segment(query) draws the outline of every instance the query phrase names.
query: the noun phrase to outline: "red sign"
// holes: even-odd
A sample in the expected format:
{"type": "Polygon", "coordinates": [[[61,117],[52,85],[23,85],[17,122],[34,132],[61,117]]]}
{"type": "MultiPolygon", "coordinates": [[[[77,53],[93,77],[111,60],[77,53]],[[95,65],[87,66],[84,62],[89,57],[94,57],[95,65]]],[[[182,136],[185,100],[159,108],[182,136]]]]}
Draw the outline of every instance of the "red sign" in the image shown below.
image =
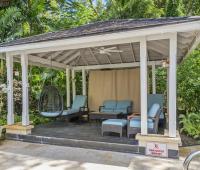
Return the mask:
{"type": "Polygon", "coordinates": [[[168,145],[159,143],[155,143],[151,142],[153,143],[147,143],[146,150],[146,155],[154,156],[159,157],[167,157],[167,146],[168,145]]]}

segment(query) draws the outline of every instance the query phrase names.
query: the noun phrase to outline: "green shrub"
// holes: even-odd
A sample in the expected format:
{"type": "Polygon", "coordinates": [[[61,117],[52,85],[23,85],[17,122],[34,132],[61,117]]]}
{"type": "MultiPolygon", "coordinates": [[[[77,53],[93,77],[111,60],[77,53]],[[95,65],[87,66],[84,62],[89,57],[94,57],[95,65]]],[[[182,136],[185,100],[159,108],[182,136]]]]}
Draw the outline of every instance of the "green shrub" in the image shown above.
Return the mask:
{"type": "MultiPolygon", "coordinates": [[[[30,121],[34,122],[33,123],[33,125],[45,124],[54,120],[54,119],[47,118],[40,115],[36,111],[32,112],[34,111],[30,111],[30,121]]],[[[0,126],[6,125],[7,123],[7,113],[5,112],[6,113],[2,113],[0,117],[0,126]]],[[[22,120],[22,116],[20,115],[15,114],[14,116],[15,120],[15,122],[21,122],[22,120]]]]}
{"type": "Polygon", "coordinates": [[[178,67],[177,74],[177,89],[178,95],[177,93],[178,104],[178,108],[182,110],[185,110],[185,112],[195,112],[195,113],[200,111],[200,48],[192,52],[191,55],[186,58],[178,67]]]}
{"type": "Polygon", "coordinates": [[[34,122],[33,123],[33,125],[45,124],[52,121],[53,119],[48,118],[40,116],[39,114],[30,114],[30,121],[34,122]]]}
{"type": "Polygon", "coordinates": [[[7,124],[7,120],[6,115],[1,115],[0,120],[0,126],[6,125],[7,124]]]}
{"type": "Polygon", "coordinates": [[[195,113],[193,112],[189,112],[185,114],[181,114],[179,117],[180,119],[180,123],[182,127],[181,128],[181,132],[184,132],[188,135],[194,138],[195,139],[200,138],[200,112],[195,113]]]}

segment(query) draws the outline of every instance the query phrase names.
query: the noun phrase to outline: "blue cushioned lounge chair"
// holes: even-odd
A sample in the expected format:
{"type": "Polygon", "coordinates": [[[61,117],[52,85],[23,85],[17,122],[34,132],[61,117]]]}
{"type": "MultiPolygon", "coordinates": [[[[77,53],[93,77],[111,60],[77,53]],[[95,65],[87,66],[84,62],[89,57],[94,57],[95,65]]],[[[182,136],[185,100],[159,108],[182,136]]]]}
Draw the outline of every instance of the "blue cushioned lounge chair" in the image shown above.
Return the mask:
{"type": "Polygon", "coordinates": [[[119,100],[121,101],[117,101],[117,104],[115,110],[114,108],[114,112],[120,112],[124,114],[124,115],[128,115],[132,113],[133,107],[133,102],[130,100],[119,100]]]}
{"type": "Polygon", "coordinates": [[[99,107],[99,112],[108,113],[114,113],[114,109],[115,109],[117,105],[117,101],[115,100],[105,100],[103,103],[103,105],[99,107]]]}
{"type": "MultiPolygon", "coordinates": [[[[158,103],[154,103],[149,110],[147,114],[148,114],[147,127],[148,125],[148,133],[157,133],[158,129],[159,117],[160,117],[161,109],[160,105],[158,103]]],[[[136,116],[134,117],[129,121],[127,129],[127,134],[128,138],[131,134],[136,134],[141,132],[141,118],[140,116],[136,116]]]]}
{"type": "Polygon", "coordinates": [[[72,106],[67,108],[67,110],[64,110],[61,116],[63,116],[69,118],[82,116],[84,114],[88,112],[88,110],[86,106],[87,100],[87,96],[81,95],[77,95],[74,100],[72,106]]]}
{"type": "Polygon", "coordinates": [[[133,102],[130,100],[122,100],[118,101],[114,100],[106,100],[103,102],[103,106],[100,106],[99,108],[99,112],[108,113],[122,113],[124,115],[128,115],[132,113],[133,107],[133,102]]]}
{"type": "Polygon", "coordinates": [[[148,99],[147,97],[148,103],[148,111],[154,103],[158,103],[160,105],[161,111],[160,116],[160,120],[164,120],[163,106],[164,102],[164,98],[163,94],[148,94],[148,99]]]}

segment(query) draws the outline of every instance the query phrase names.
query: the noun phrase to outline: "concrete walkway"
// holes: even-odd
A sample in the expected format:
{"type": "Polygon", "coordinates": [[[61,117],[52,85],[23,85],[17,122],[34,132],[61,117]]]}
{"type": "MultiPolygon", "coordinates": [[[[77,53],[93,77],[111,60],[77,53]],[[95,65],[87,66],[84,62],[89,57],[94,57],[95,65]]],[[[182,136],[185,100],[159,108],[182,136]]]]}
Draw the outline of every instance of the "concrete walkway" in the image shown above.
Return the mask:
{"type": "Polygon", "coordinates": [[[101,151],[86,149],[66,147],[50,145],[29,143],[12,141],[4,141],[0,147],[0,170],[63,170],[112,170],[182,170],[182,164],[184,157],[179,160],[167,159],[160,159],[131,154],[105,151],[101,151]]]}

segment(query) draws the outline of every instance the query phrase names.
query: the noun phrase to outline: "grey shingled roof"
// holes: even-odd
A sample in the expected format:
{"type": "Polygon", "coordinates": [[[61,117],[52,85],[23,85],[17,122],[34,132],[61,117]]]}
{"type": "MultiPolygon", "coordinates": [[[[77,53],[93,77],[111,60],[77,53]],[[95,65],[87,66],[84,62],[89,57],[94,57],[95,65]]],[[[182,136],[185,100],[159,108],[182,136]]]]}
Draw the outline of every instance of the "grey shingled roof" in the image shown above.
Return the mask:
{"type": "Polygon", "coordinates": [[[17,45],[30,43],[34,43],[52,40],[64,39],[68,38],[85,36],[101,34],[105,33],[109,33],[123,31],[140,29],[165,25],[177,24],[182,23],[196,21],[200,20],[200,16],[195,16],[197,17],[171,17],[167,18],[149,19],[131,19],[115,20],[99,22],[89,24],[85,25],[75,28],[55,32],[51,32],[33,36],[25,38],[18,39],[8,42],[0,44],[0,47],[12,46],[17,45]]]}

